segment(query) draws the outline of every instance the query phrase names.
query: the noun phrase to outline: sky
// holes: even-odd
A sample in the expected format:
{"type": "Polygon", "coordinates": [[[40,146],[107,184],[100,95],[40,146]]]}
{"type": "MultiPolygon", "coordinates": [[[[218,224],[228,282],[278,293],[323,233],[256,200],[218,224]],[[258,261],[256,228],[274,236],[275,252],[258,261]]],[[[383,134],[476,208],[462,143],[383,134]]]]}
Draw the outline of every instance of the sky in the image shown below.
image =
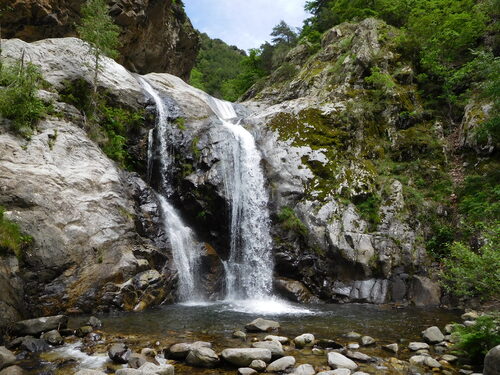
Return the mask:
{"type": "Polygon", "coordinates": [[[302,27],[302,22],[307,16],[304,7],[306,0],[183,0],[186,11],[195,28],[206,33],[212,38],[219,38],[231,45],[235,45],[241,49],[246,50],[259,47],[264,41],[272,39],[268,36],[276,24],[283,20],[293,27],[302,27]]]}

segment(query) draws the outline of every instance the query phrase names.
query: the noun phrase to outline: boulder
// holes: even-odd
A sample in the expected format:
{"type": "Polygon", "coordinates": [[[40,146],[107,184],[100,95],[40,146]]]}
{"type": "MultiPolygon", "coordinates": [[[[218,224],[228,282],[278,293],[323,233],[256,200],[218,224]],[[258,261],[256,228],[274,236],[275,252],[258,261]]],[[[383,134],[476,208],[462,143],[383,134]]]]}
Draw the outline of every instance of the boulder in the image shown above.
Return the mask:
{"type": "Polygon", "coordinates": [[[259,372],[261,372],[265,370],[267,366],[266,362],[265,362],[261,360],[254,360],[250,363],[249,367],[259,372]]]}
{"type": "Polygon", "coordinates": [[[429,344],[421,342],[410,342],[408,346],[408,347],[411,351],[426,350],[430,348],[429,344]]]}
{"type": "Polygon", "coordinates": [[[279,358],[284,356],[284,352],[282,344],[278,341],[262,341],[260,342],[256,342],[252,344],[253,349],[254,348],[262,348],[269,349],[271,352],[273,360],[274,359],[279,358]]]}
{"type": "Polygon", "coordinates": [[[116,363],[120,364],[124,364],[128,363],[128,361],[131,355],[131,350],[124,344],[122,343],[112,344],[111,346],[108,350],[108,355],[111,360],[116,363]]]}
{"type": "Polygon", "coordinates": [[[377,341],[373,338],[369,336],[363,336],[361,339],[361,345],[366,346],[374,345],[376,342],[377,341]]]}
{"type": "Polygon", "coordinates": [[[267,332],[275,330],[277,330],[280,328],[280,324],[278,322],[261,318],[258,318],[253,321],[245,326],[245,329],[250,332],[267,332]]]}
{"type": "Polygon", "coordinates": [[[362,335],[356,332],[350,331],[352,332],[347,333],[343,335],[345,338],[353,340],[357,340],[361,338],[362,336],[362,335]]]}
{"type": "Polygon", "coordinates": [[[247,335],[245,335],[247,334],[241,331],[234,331],[232,335],[234,339],[235,338],[238,338],[244,340],[246,340],[247,335]]]}
{"type": "Polygon", "coordinates": [[[16,356],[9,350],[4,346],[0,346],[0,370],[11,365],[15,363],[16,359],[16,356]]]}
{"type": "Polygon", "coordinates": [[[102,328],[102,324],[101,320],[100,320],[94,316],[91,316],[85,325],[93,327],[94,329],[98,329],[102,328]]]}
{"type": "Polygon", "coordinates": [[[360,362],[368,363],[369,362],[373,362],[376,360],[375,359],[363,353],[359,352],[346,351],[345,356],[353,360],[360,362]]]}
{"type": "Polygon", "coordinates": [[[337,370],[322,371],[316,374],[317,375],[351,375],[351,370],[347,369],[335,369],[337,370]]]}
{"type": "Polygon", "coordinates": [[[205,347],[199,347],[191,350],[186,358],[186,363],[194,367],[208,368],[212,368],[216,366],[219,362],[219,358],[217,354],[211,348],[205,347]]]}
{"type": "Polygon", "coordinates": [[[445,338],[443,334],[438,327],[434,326],[428,328],[422,332],[422,336],[426,342],[432,344],[436,344],[442,342],[445,338]]]}
{"type": "Polygon", "coordinates": [[[283,372],[291,368],[295,365],[296,361],[294,357],[292,356],[287,356],[279,359],[269,364],[266,369],[266,372],[283,372]]]}
{"type": "Polygon", "coordinates": [[[486,355],[484,361],[484,366],[483,375],[493,375],[500,374],[500,345],[497,345],[497,346],[491,349],[486,355]]]}
{"type": "Polygon", "coordinates": [[[230,348],[222,351],[221,355],[224,360],[229,363],[235,366],[240,367],[246,367],[250,365],[254,360],[261,360],[265,362],[269,362],[272,357],[271,351],[269,349],[255,348],[230,348]]]}
{"type": "Polygon", "coordinates": [[[14,366],[7,367],[0,371],[0,375],[24,375],[25,373],[25,371],[20,367],[16,365],[14,366]]]}
{"type": "Polygon", "coordinates": [[[412,302],[417,306],[436,306],[440,304],[441,293],[441,289],[438,283],[435,282],[426,277],[420,276],[413,276],[410,284],[409,297],[412,302]]]}
{"type": "Polygon", "coordinates": [[[269,341],[277,341],[281,343],[281,344],[285,344],[289,342],[289,338],[281,336],[269,335],[265,337],[264,340],[269,341]]]}
{"type": "Polygon", "coordinates": [[[418,355],[414,356],[411,356],[409,360],[410,364],[418,366],[421,366],[425,364],[425,360],[429,357],[426,355],[418,355]]]}
{"type": "Polygon", "coordinates": [[[61,345],[65,342],[63,338],[57,330],[53,330],[42,334],[41,338],[50,344],[56,346],[61,345]]]}
{"type": "Polygon", "coordinates": [[[307,346],[311,346],[314,344],[315,336],[309,333],[305,333],[295,338],[294,339],[295,346],[298,348],[303,348],[307,346]]]}
{"type": "Polygon", "coordinates": [[[316,372],[313,366],[309,364],[303,364],[294,369],[291,374],[296,375],[314,375],[317,373],[316,372]]]}
{"type": "Polygon", "coordinates": [[[314,304],[322,302],[318,297],[314,296],[302,282],[282,277],[274,279],[274,285],[275,289],[279,294],[288,299],[294,302],[301,303],[314,304]]]}
{"type": "Polygon", "coordinates": [[[432,368],[440,368],[442,367],[441,363],[440,363],[435,359],[429,356],[428,355],[425,359],[424,364],[429,367],[432,368]]]}
{"type": "Polygon", "coordinates": [[[335,352],[331,352],[327,354],[328,361],[328,365],[334,369],[342,368],[346,368],[353,371],[357,369],[358,365],[350,359],[343,355],[339,353],[335,352]]]}
{"type": "Polygon", "coordinates": [[[93,332],[93,327],[89,325],[85,326],[82,326],[77,329],[75,333],[75,335],[82,338],[93,332]]]}
{"type": "Polygon", "coordinates": [[[68,320],[68,317],[64,315],[58,315],[56,316],[51,316],[32,319],[20,321],[15,323],[12,328],[13,332],[18,336],[32,335],[35,336],[47,331],[56,330],[60,328],[66,328],[68,320]]]}
{"type": "Polygon", "coordinates": [[[74,375],[106,375],[106,373],[98,370],[86,369],[82,369],[75,373],[74,375]]]}
{"type": "Polygon", "coordinates": [[[146,357],[144,355],[135,353],[132,353],[129,358],[128,361],[128,365],[130,368],[137,369],[141,367],[143,365],[148,362],[146,357]]]}
{"type": "Polygon", "coordinates": [[[173,345],[167,350],[165,354],[167,358],[183,360],[187,357],[190,351],[199,348],[211,348],[212,344],[208,342],[197,341],[193,343],[178,343],[173,345]]]}
{"type": "Polygon", "coordinates": [[[49,351],[50,347],[45,340],[41,339],[38,339],[28,336],[24,338],[23,338],[21,343],[20,346],[21,349],[26,350],[33,353],[40,352],[49,351]]]}
{"type": "Polygon", "coordinates": [[[254,375],[259,373],[254,369],[246,367],[247,368],[239,368],[238,371],[238,375],[254,375]]]}
{"type": "Polygon", "coordinates": [[[382,348],[385,350],[397,354],[399,350],[399,347],[397,343],[392,344],[384,345],[382,348]]]}

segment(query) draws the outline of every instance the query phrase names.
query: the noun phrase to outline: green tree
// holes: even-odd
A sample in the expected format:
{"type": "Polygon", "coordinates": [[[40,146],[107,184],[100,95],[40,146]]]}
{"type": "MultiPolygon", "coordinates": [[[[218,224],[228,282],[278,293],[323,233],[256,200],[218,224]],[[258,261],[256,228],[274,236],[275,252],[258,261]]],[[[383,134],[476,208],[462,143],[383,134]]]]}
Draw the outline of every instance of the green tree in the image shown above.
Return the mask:
{"type": "Polygon", "coordinates": [[[100,69],[100,59],[103,54],[114,59],[119,54],[116,49],[119,45],[119,33],[120,29],[113,21],[109,14],[109,8],[104,0],[88,0],[82,8],[82,24],[76,28],[82,39],[89,43],[94,60],[94,73],[93,84],[94,96],[97,92],[97,86],[98,76],[100,69]]]}
{"type": "Polygon", "coordinates": [[[274,27],[270,35],[273,37],[272,40],[273,44],[277,45],[278,44],[286,44],[290,46],[295,44],[297,40],[297,34],[286,22],[282,20],[279,24],[274,27]]]}

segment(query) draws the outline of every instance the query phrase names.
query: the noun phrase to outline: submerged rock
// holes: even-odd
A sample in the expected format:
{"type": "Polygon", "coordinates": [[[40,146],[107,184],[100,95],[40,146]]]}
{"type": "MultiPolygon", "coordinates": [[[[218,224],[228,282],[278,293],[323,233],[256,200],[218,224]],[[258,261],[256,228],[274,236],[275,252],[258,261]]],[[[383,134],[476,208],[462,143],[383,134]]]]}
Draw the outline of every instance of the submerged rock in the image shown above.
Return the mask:
{"type": "Polygon", "coordinates": [[[53,330],[48,332],[47,332],[42,335],[41,338],[48,342],[51,345],[61,345],[65,342],[63,338],[57,330],[53,330]]]}
{"type": "Polygon", "coordinates": [[[398,353],[399,349],[399,347],[397,343],[393,343],[395,344],[389,344],[382,347],[385,350],[394,353],[398,353]]]}
{"type": "Polygon", "coordinates": [[[279,329],[280,328],[280,324],[278,322],[261,318],[258,318],[251,322],[246,325],[245,324],[245,329],[250,332],[267,332],[279,329]]]}
{"type": "Polygon", "coordinates": [[[269,364],[266,369],[266,372],[282,372],[293,367],[295,365],[296,361],[294,357],[292,356],[287,356],[282,358],[281,358],[269,364]]]}
{"type": "Polygon", "coordinates": [[[303,348],[307,346],[311,346],[314,344],[315,336],[309,333],[305,333],[295,338],[294,339],[295,346],[298,348],[303,348]]]}
{"type": "Polygon", "coordinates": [[[421,342],[410,342],[408,346],[409,349],[413,351],[416,351],[424,349],[428,349],[430,348],[429,344],[421,342]]]}
{"type": "Polygon", "coordinates": [[[355,370],[359,367],[358,366],[355,362],[350,359],[339,353],[334,352],[330,352],[327,356],[328,361],[328,365],[334,369],[343,368],[345,368],[351,370],[355,370]]]}
{"type": "Polygon", "coordinates": [[[98,329],[102,328],[102,324],[101,320],[100,320],[94,316],[91,316],[85,325],[90,326],[95,329],[98,329]]]}
{"type": "Polygon", "coordinates": [[[191,350],[186,358],[186,363],[190,365],[195,367],[212,368],[216,366],[219,362],[219,358],[217,354],[211,348],[205,347],[198,347],[200,348],[195,348],[191,350]]]}
{"type": "Polygon", "coordinates": [[[254,360],[261,360],[265,362],[269,362],[272,357],[271,351],[269,349],[255,348],[230,348],[222,351],[221,355],[224,360],[229,363],[235,366],[241,367],[245,367],[250,365],[254,360]]]}
{"type": "Polygon", "coordinates": [[[116,363],[120,364],[124,364],[128,363],[128,361],[131,355],[131,351],[125,344],[121,343],[116,343],[118,344],[113,344],[108,350],[108,355],[111,360],[116,363]]]}
{"type": "Polygon", "coordinates": [[[239,368],[238,371],[238,375],[254,375],[258,373],[255,369],[250,368],[246,367],[248,368],[239,368]]]}
{"type": "Polygon", "coordinates": [[[20,349],[26,350],[33,353],[40,352],[49,351],[50,347],[45,340],[41,339],[37,339],[29,336],[24,338],[23,339],[20,345],[20,349]]]}
{"type": "Polygon", "coordinates": [[[13,332],[19,336],[28,335],[38,335],[43,332],[60,329],[61,328],[66,328],[68,320],[68,316],[63,315],[44,317],[20,321],[15,323],[13,326],[13,332]]]}
{"type": "Polygon", "coordinates": [[[375,339],[369,336],[363,336],[361,339],[361,345],[366,346],[374,345],[376,343],[375,339]]]}

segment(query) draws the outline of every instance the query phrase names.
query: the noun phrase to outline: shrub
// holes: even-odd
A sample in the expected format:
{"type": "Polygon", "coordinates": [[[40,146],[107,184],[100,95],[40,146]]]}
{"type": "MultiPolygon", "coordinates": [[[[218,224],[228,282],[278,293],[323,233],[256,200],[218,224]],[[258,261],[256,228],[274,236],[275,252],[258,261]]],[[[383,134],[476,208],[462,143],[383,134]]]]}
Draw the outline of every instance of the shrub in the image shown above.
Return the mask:
{"type": "Polygon", "coordinates": [[[458,296],[471,297],[479,297],[483,299],[497,298],[500,294],[500,274],[498,271],[500,268],[500,235],[500,224],[497,224],[487,228],[484,234],[484,243],[477,251],[473,251],[470,247],[460,242],[454,242],[450,247],[450,257],[444,259],[444,285],[447,290],[458,296]]]}
{"type": "Polygon", "coordinates": [[[2,116],[12,121],[12,129],[17,133],[28,138],[36,128],[37,122],[47,114],[49,107],[36,95],[38,90],[43,85],[43,79],[37,67],[30,63],[24,64],[23,60],[9,65],[6,64],[2,65],[0,72],[0,112],[2,116]]]}
{"type": "Polygon", "coordinates": [[[291,231],[303,237],[306,237],[308,233],[308,229],[304,224],[297,216],[293,209],[289,207],[283,207],[277,215],[278,221],[282,226],[286,230],[291,231]]]}
{"type": "Polygon", "coordinates": [[[0,207],[0,254],[6,254],[10,253],[14,254],[19,258],[21,258],[23,249],[32,242],[32,237],[25,235],[23,235],[18,225],[4,217],[4,213],[5,211],[3,207],[0,207]]]}
{"type": "Polygon", "coordinates": [[[478,318],[475,325],[467,327],[456,325],[453,335],[458,339],[458,343],[455,345],[455,349],[462,355],[466,357],[475,364],[480,364],[482,363],[487,352],[492,348],[500,344],[500,322],[499,315],[491,316],[486,315],[478,318]]]}

